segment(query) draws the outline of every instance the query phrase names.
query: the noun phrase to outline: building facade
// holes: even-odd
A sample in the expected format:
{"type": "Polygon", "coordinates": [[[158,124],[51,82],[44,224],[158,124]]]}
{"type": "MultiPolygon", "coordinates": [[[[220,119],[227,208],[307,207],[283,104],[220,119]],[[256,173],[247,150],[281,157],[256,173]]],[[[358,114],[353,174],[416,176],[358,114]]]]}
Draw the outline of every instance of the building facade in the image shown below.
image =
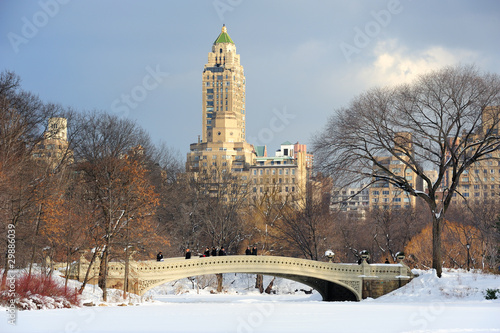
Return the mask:
{"type": "Polygon", "coordinates": [[[332,188],[332,193],[330,209],[334,211],[338,211],[346,213],[349,217],[353,218],[364,219],[366,215],[370,208],[370,190],[364,184],[359,187],[337,188],[332,188]]]}
{"type": "MultiPolygon", "coordinates": [[[[251,198],[256,199],[260,196],[266,195],[294,201],[300,198],[304,198],[306,194],[306,187],[309,177],[309,172],[307,168],[307,163],[305,150],[297,152],[294,149],[294,145],[287,141],[281,144],[274,157],[270,157],[258,154],[255,159],[255,163],[250,168],[250,182],[251,198]]],[[[255,151],[265,152],[267,151],[265,146],[260,147],[255,151]]]]}
{"type": "Polygon", "coordinates": [[[250,199],[271,194],[282,199],[293,199],[306,193],[306,186],[312,167],[313,159],[312,154],[308,154],[306,145],[285,141],[272,157],[268,157],[267,146],[254,146],[246,141],[245,77],[243,67],[240,62],[240,55],[236,53],[236,46],[223,25],[221,32],[214,42],[202,75],[202,134],[197,143],[191,144],[186,163],[186,170],[188,177],[199,180],[210,193],[216,193],[222,182],[226,181],[224,174],[230,175],[231,179],[240,183],[242,189],[248,191],[250,199]]]}
{"type": "Polygon", "coordinates": [[[411,208],[416,207],[418,198],[410,195],[405,191],[382,179],[385,173],[384,168],[390,171],[393,175],[404,177],[412,187],[419,191],[423,191],[423,180],[412,170],[404,165],[403,161],[410,158],[402,153],[397,153],[399,147],[400,151],[411,152],[413,151],[412,137],[411,133],[405,132],[400,132],[395,134],[394,143],[395,156],[377,157],[377,161],[381,166],[374,166],[373,177],[374,184],[369,187],[370,209],[392,209],[411,208]]]}
{"type": "Polygon", "coordinates": [[[48,119],[48,127],[44,134],[43,140],[38,143],[32,153],[32,157],[37,160],[42,160],[48,163],[51,167],[56,167],[65,157],[68,162],[72,161],[71,153],[68,148],[69,147],[67,132],[67,118],[53,117],[48,119]]]}
{"type": "MultiPolygon", "coordinates": [[[[464,171],[459,180],[457,191],[459,193],[454,193],[452,204],[462,204],[469,203],[477,204],[490,201],[500,201],[500,150],[490,152],[486,157],[486,160],[481,160],[474,163],[469,169],[464,171]]],[[[500,129],[500,106],[493,107],[491,106],[485,108],[482,114],[482,125],[480,131],[480,136],[484,137],[487,135],[498,136],[500,129]]],[[[451,180],[451,171],[448,171],[443,180],[442,189],[449,188],[451,180]]],[[[466,138],[457,138],[458,142],[466,138]]],[[[476,140],[473,136],[470,140],[476,140]]]]}
{"type": "Polygon", "coordinates": [[[208,55],[208,61],[204,68],[202,75],[202,136],[197,143],[190,144],[190,151],[187,156],[186,171],[191,173],[230,172],[248,172],[249,168],[253,163],[255,154],[253,146],[246,142],[245,107],[245,79],[243,67],[240,63],[240,56],[236,52],[236,46],[228,34],[224,25],[221,32],[212,46],[212,50],[208,55]]]}

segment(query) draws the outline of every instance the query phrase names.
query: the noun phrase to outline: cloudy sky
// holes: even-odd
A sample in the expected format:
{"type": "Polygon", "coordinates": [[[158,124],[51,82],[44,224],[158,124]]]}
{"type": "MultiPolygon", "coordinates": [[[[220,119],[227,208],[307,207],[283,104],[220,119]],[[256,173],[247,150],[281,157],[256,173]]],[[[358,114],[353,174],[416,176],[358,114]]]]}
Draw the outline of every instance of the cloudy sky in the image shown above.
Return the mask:
{"type": "Polygon", "coordinates": [[[500,73],[500,1],[492,0],[465,1],[389,0],[380,1],[218,0],[197,1],[59,0],[1,0],[0,6],[0,70],[12,70],[22,77],[24,89],[37,93],[45,101],[55,102],[81,110],[103,110],[134,119],[151,134],[154,141],[163,141],[184,155],[202,130],[201,113],[202,70],[212,46],[224,23],[236,45],[246,77],[247,142],[268,146],[269,153],[278,148],[281,142],[288,141],[310,144],[312,135],[322,129],[326,120],[336,109],[345,105],[356,95],[372,87],[390,85],[412,80],[416,75],[448,65],[474,63],[483,70],[500,73]]]}

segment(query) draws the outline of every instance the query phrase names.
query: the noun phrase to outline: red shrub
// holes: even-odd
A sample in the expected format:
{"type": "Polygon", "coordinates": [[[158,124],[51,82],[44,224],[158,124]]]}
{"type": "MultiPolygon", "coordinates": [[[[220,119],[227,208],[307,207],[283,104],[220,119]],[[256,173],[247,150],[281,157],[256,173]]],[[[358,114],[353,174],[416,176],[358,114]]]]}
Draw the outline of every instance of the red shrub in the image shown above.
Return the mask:
{"type": "Polygon", "coordinates": [[[23,309],[59,308],[69,307],[80,304],[80,296],[76,290],[71,288],[66,288],[62,285],[58,284],[52,277],[39,274],[25,274],[16,278],[15,285],[15,292],[10,291],[5,289],[0,291],[0,304],[5,305],[9,304],[11,299],[15,299],[15,303],[18,308],[23,309]]]}

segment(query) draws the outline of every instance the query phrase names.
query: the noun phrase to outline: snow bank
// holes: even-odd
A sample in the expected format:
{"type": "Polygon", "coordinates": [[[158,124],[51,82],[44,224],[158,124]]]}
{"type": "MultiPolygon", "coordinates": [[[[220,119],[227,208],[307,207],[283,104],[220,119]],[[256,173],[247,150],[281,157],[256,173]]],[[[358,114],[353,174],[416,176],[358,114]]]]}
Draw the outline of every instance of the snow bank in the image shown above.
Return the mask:
{"type": "Polygon", "coordinates": [[[446,301],[462,300],[471,301],[478,301],[485,300],[486,289],[500,289],[500,275],[489,274],[485,274],[477,270],[469,272],[464,270],[452,269],[444,269],[441,278],[437,277],[435,270],[415,270],[411,271],[419,276],[412,280],[409,284],[377,299],[378,302],[394,302],[398,301],[411,302],[446,301]]]}

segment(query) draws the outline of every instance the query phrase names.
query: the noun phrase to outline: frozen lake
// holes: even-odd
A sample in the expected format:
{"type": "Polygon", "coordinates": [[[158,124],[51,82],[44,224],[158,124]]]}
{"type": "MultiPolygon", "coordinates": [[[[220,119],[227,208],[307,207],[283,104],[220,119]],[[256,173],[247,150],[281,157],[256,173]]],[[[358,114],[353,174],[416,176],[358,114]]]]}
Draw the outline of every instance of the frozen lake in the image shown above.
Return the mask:
{"type": "Polygon", "coordinates": [[[118,303],[109,303],[104,306],[85,307],[69,309],[27,311],[18,312],[16,326],[8,325],[6,310],[0,313],[0,332],[178,332],[324,332],[372,332],[389,333],[394,332],[437,333],[500,332],[500,300],[484,300],[483,291],[487,288],[500,288],[500,278],[496,275],[489,275],[458,272],[445,273],[440,280],[431,272],[424,272],[410,284],[376,300],[371,299],[358,302],[322,302],[319,294],[306,295],[302,293],[291,295],[262,295],[253,291],[235,291],[225,294],[195,293],[155,295],[153,301],[131,306],[117,306],[118,303]]]}

